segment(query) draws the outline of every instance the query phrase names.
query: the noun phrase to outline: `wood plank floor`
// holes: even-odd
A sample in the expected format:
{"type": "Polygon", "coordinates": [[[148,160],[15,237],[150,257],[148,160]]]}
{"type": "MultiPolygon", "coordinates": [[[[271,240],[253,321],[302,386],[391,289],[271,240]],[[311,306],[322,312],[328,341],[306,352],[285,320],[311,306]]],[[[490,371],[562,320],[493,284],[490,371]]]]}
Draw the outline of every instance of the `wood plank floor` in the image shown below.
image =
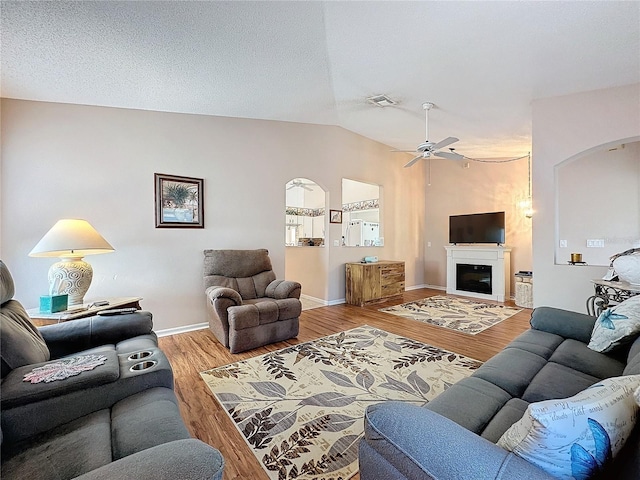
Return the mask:
{"type": "MultiPolygon", "coordinates": [[[[224,480],[248,479],[267,480],[266,474],[227,415],[214,398],[201,378],[199,372],[342,331],[361,326],[365,324],[449,350],[483,361],[487,360],[498,352],[517,335],[528,329],[531,310],[527,309],[500,323],[476,335],[469,335],[380,312],[379,308],[416,300],[445,293],[439,290],[420,289],[405,292],[402,298],[365,307],[342,305],[323,307],[303,311],[300,320],[300,332],[297,339],[281,342],[240,354],[230,354],[228,350],[220,345],[208,329],[160,338],[159,344],[168,357],[174,369],[176,393],[181,403],[181,413],[192,435],[220,450],[226,461],[224,480]]],[[[505,302],[506,305],[514,306],[513,302],[505,302]]],[[[353,479],[360,480],[358,474],[353,479]]]]}

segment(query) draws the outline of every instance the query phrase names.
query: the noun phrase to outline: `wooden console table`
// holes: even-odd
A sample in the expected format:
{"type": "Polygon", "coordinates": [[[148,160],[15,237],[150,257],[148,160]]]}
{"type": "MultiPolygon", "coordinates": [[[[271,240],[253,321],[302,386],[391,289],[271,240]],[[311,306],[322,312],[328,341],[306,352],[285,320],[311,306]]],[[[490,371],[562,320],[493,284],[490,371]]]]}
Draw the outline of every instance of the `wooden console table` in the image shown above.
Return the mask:
{"type": "Polygon", "coordinates": [[[346,303],[354,305],[360,306],[385,300],[392,297],[402,295],[405,289],[405,263],[401,261],[380,261],[373,263],[346,263],[346,303]]]}
{"type": "Polygon", "coordinates": [[[46,313],[40,312],[38,308],[29,309],[27,312],[33,324],[37,326],[43,326],[77,319],[92,316],[103,310],[123,308],[133,308],[140,309],[140,303],[141,297],[117,297],[113,298],[105,298],[99,300],[108,301],[109,305],[88,308],[91,304],[91,302],[83,304],[81,309],[74,309],[53,313],[46,313]]]}
{"type": "Polygon", "coordinates": [[[640,285],[633,285],[627,282],[609,281],[597,279],[591,281],[594,284],[595,294],[587,299],[586,305],[588,314],[594,316],[598,316],[609,307],[622,302],[627,299],[640,294],[640,285]]]}

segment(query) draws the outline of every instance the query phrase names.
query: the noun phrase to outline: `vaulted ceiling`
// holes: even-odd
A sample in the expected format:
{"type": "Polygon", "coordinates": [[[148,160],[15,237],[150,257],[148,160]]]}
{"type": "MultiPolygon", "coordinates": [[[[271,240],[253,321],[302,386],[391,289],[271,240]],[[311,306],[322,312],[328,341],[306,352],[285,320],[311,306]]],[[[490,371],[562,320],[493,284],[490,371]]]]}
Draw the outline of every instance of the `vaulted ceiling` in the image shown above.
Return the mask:
{"type": "Polygon", "coordinates": [[[640,82],[640,1],[459,2],[453,1],[396,2],[304,1],[106,2],[13,2],[1,1],[1,96],[10,98],[336,125],[397,148],[412,149],[425,140],[423,102],[433,102],[436,106],[429,114],[430,140],[437,141],[447,136],[458,136],[457,151],[475,157],[516,156],[531,149],[531,102],[537,99],[640,82]],[[384,93],[399,104],[381,109],[366,102],[366,97],[384,93]]]}

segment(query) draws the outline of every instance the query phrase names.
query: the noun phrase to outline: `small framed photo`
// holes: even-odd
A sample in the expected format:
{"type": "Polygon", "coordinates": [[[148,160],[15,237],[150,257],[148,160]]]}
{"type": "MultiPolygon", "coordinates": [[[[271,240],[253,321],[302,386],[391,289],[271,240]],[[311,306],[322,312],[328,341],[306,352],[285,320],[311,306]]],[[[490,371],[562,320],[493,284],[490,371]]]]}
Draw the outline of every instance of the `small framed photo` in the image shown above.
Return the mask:
{"type": "Polygon", "coordinates": [[[156,228],[204,228],[204,204],[203,179],[154,173],[155,185],[155,211],[156,228]]]}
{"type": "Polygon", "coordinates": [[[330,223],[342,224],[342,210],[330,210],[330,223]]]}

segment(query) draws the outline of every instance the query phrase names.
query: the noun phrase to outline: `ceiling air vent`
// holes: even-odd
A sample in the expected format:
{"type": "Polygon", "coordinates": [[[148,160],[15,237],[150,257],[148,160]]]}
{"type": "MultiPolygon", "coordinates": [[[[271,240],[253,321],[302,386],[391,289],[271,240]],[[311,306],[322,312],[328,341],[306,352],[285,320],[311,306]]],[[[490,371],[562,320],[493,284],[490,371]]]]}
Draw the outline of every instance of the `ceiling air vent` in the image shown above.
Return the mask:
{"type": "Polygon", "coordinates": [[[395,106],[398,103],[385,95],[375,95],[365,99],[370,103],[379,107],[395,106]]]}

